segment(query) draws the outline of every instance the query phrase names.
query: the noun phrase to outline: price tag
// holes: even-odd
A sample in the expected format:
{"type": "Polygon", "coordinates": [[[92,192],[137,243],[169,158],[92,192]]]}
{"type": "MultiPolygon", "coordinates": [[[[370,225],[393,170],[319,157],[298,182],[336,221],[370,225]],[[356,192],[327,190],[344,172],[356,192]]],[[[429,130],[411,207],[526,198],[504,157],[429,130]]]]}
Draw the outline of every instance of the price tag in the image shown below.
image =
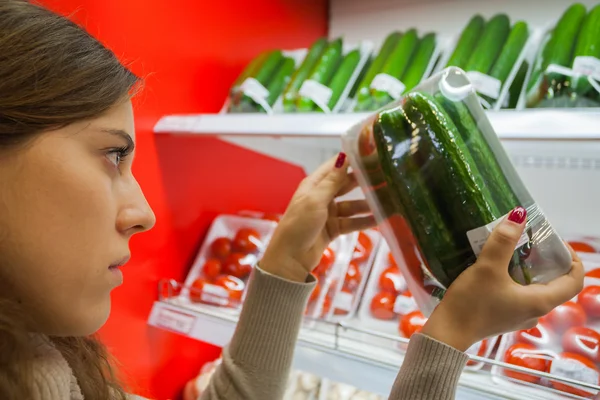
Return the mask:
{"type": "Polygon", "coordinates": [[[466,73],[468,78],[471,82],[476,91],[481,94],[489,97],[496,100],[499,96],[501,88],[501,81],[496,78],[490,76],[476,71],[470,71],[466,73]]]}
{"type": "Polygon", "coordinates": [[[189,334],[192,328],[195,321],[195,317],[194,316],[166,309],[162,309],[158,315],[157,321],[157,325],[166,329],[177,332],[183,334],[189,334]]]}
{"type": "Polygon", "coordinates": [[[264,99],[268,97],[269,93],[268,89],[263,86],[259,81],[254,78],[247,78],[240,87],[243,92],[254,100],[255,98],[260,99],[264,99]]]}
{"type": "Polygon", "coordinates": [[[600,374],[596,371],[575,360],[569,359],[557,359],[552,362],[550,373],[551,374],[559,376],[590,384],[599,385],[600,374]]]}
{"type": "Polygon", "coordinates": [[[577,73],[582,75],[591,76],[597,79],[600,79],[600,59],[592,56],[579,56],[574,59],[573,66],[573,71],[577,73]]]}
{"type": "MultiPolygon", "coordinates": [[[[467,232],[467,237],[476,256],[480,254],[483,247],[488,238],[493,230],[508,214],[484,226],[471,230],[467,232]]],[[[515,248],[516,249],[529,242],[529,238],[527,235],[527,229],[522,234],[515,248]]]]}
{"type": "Polygon", "coordinates": [[[370,88],[375,90],[382,91],[387,93],[395,100],[399,99],[406,88],[406,87],[400,80],[388,74],[380,73],[374,77],[371,83],[370,88]]]}
{"type": "Polygon", "coordinates": [[[414,298],[411,296],[398,295],[396,299],[393,310],[396,314],[405,315],[411,312],[418,310],[417,304],[414,298]]]}
{"type": "Polygon", "coordinates": [[[337,309],[349,312],[351,310],[354,297],[353,293],[349,293],[344,291],[340,291],[337,295],[334,302],[334,309],[337,309]]]}
{"type": "Polygon", "coordinates": [[[328,105],[332,95],[332,89],[314,80],[309,80],[304,81],[299,91],[299,94],[310,99],[322,109],[322,110],[329,111],[328,105]]]}

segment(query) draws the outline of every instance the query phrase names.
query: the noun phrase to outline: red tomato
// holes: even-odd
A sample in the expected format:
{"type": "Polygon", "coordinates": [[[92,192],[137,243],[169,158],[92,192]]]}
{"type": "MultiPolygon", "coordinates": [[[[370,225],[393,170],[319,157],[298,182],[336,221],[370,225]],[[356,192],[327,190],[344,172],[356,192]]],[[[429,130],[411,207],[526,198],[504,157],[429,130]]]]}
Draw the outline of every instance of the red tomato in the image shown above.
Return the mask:
{"type": "Polygon", "coordinates": [[[400,323],[400,333],[404,335],[404,337],[409,338],[415,333],[420,332],[427,320],[421,312],[417,310],[410,313],[402,317],[400,323]]]}
{"type": "Polygon", "coordinates": [[[594,247],[587,243],[578,241],[567,242],[572,247],[574,251],[579,252],[594,253],[597,251],[594,247]]]}
{"type": "Polygon", "coordinates": [[[551,342],[550,332],[544,324],[540,323],[535,327],[530,329],[518,331],[516,334],[516,341],[520,343],[525,343],[536,346],[538,348],[542,347],[547,347],[551,342]]]}
{"type": "Polygon", "coordinates": [[[600,286],[588,286],[583,289],[578,296],[577,301],[584,309],[588,316],[598,318],[596,317],[600,317],[600,286]]]}
{"type": "Polygon", "coordinates": [[[259,233],[255,230],[250,228],[241,228],[237,233],[233,240],[233,247],[236,251],[244,253],[252,253],[256,252],[261,244],[261,237],[259,233]]]}
{"type": "Polygon", "coordinates": [[[584,309],[580,304],[570,301],[557,307],[544,317],[542,319],[543,323],[547,321],[556,333],[561,334],[572,327],[581,326],[585,325],[587,318],[584,309]]]}
{"type": "Polygon", "coordinates": [[[229,293],[229,298],[236,301],[241,301],[243,292],[245,287],[244,282],[240,279],[234,276],[228,275],[222,275],[216,279],[215,284],[219,286],[224,287],[229,293]]]}
{"type": "Polygon", "coordinates": [[[202,268],[202,272],[205,277],[210,280],[214,280],[221,274],[222,270],[222,266],[221,262],[217,259],[208,259],[204,264],[202,268]]]}
{"type": "Polygon", "coordinates": [[[596,268],[596,269],[590,271],[585,274],[586,277],[593,278],[600,278],[600,268],[596,268]]]}
{"type": "Polygon", "coordinates": [[[319,263],[313,272],[317,275],[325,275],[325,274],[333,264],[335,261],[335,254],[332,249],[328,247],[324,252],[319,263]]]}
{"type": "Polygon", "coordinates": [[[390,251],[388,254],[388,261],[391,267],[392,266],[397,266],[397,264],[393,255],[390,251]]]}
{"type": "MultiPolygon", "coordinates": [[[[542,372],[546,372],[550,363],[549,356],[542,354],[534,345],[523,343],[513,344],[504,354],[505,362],[511,364],[523,367],[542,372]]],[[[504,374],[509,377],[527,382],[535,383],[539,383],[540,378],[535,376],[520,372],[505,369],[504,374]]]]}
{"type": "Polygon", "coordinates": [[[232,248],[232,243],[230,239],[225,237],[221,237],[214,240],[211,245],[211,255],[219,259],[223,260],[227,258],[231,252],[232,248]]]}
{"type": "MultiPolygon", "coordinates": [[[[566,352],[560,354],[557,358],[550,363],[549,372],[554,375],[559,376],[566,377],[582,381],[588,383],[598,385],[600,384],[599,371],[592,360],[578,354],[566,352]]],[[[555,389],[583,397],[590,397],[593,393],[582,388],[577,388],[571,385],[554,381],[549,382],[555,389]]]]}
{"type": "Polygon", "coordinates": [[[365,232],[360,232],[358,238],[358,242],[354,250],[353,255],[353,261],[360,264],[361,263],[366,262],[369,258],[372,252],[373,248],[373,244],[371,239],[365,232]]]}
{"type": "Polygon", "coordinates": [[[351,309],[354,298],[354,294],[353,291],[346,288],[342,288],[342,290],[337,294],[335,303],[336,307],[334,309],[334,314],[339,316],[348,315],[351,309]]]}
{"type": "Polygon", "coordinates": [[[400,269],[397,267],[393,266],[389,267],[382,272],[379,279],[379,285],[380,289],[386,291],[397,294],[402,292],[406,290],[407,286],[406,280],[402,275],[400,269]]]}
{"type": "Polygon", "coordinates": [[[320,292],[320,286],[319,282],[317,282],[315,287],[311,293],[309,300],[309,303],[311,303],[317,300],[319,296],[320,292]]]}
{"type": "Polygon", "coordinates": [[[600,334],[594,330],[584,327],[574,327],[566,331],[562,339],[562,344],[564,351],[579,354],[588,358],[596,362],[600,362],[600,334]]]}
{"type": "Polygon", "coordinates": [[[344,289],[347,289],[347,291],[351,292],[357,289],[362,279],[362,275],[358,266],[353,260],[349,265],[345,278],[344,283],[344,289]]]}
{"type": "Polygon", "coordinates": [[[371,300],[370,309],[371,313],[375,318],[385,320],[390,320],[394,319],[396,315],[393,310],[395,301],[396,299],[396,295],[388,292],[380,292],[375,295],[371,300]]]}
{"type": "Polygon", "coordinates": [[[190,300],[193,302],[201,302],[201,294],[205,284],[209,282],[203,278],[197,278],[192,284],[190,288],[190,300]]]}
{"type": "Polygon", "coordinates": [[[251,273],[254,257],[240,253],[233,253],[228,256],[226,260],[223,264],[222,272],[227,275],[231,275],[238,278],[243,279],[247,277],[251,273]]]}

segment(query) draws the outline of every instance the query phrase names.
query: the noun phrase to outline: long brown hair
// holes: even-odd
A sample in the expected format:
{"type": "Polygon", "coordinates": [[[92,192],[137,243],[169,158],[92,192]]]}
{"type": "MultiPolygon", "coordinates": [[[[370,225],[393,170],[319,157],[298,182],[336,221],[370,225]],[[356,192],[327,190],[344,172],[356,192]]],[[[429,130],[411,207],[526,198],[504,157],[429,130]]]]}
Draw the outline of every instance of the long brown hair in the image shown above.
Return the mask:
{"type": "MultiPolygon", "coordinates": [[[[25,143],[44,133],[79,121],[98,117],[131,94],[139,79],[116,58],[114,54],[78,25],[39,6],[24,0],[0,0],[0,150],[25,143]]],[[[32,397],[27,362],[32,355],[28,338],[28,323],[24,319],[27,313],[0,292],[0,399],[28,399],[32,397]]],[[[113,372],[107,351],[95,338],[50,338],[70,365],[86,400],[125,399],[125,395],[113,372]]]]}

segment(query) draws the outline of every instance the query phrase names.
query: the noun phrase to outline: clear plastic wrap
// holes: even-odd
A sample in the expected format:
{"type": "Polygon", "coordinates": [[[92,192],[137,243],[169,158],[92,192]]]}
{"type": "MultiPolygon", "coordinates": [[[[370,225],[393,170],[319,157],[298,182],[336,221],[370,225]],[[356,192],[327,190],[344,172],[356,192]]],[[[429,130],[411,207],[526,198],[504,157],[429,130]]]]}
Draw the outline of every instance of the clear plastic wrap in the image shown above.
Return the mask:
{"type": "Polygon", "coordinates": [[[474,263],[493,227],[517,205],[527,208],[527,226],[520,240],[509,268],[510,275],[520,284],[547,282],[569,271],[571,260],[570,253],[522,182],[487,118],[473,87],[464,71],[457,68],[448,68],[422,83],[415,90],[354,126],[343,137],[343,143],[359,182],[375,214],[381,229],[417,303],[425,315],[429,315],[450,284],[469,266],[474,263]],[[414,262],[411,255],[415,248],[402,243],[412,243],[416,245],[419,262],[414,262]]]}

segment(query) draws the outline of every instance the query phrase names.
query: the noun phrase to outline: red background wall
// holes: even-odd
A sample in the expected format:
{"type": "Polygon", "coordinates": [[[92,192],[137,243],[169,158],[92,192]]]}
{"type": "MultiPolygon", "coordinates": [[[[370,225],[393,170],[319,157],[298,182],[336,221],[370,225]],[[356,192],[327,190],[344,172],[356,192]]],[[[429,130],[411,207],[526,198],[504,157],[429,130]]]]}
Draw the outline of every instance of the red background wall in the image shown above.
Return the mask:
{"type": "Polygon", "coordinates": [[[154,135],[151,128],[161,115],[172,113],[210,113],[219,111],[230,85],[246,63],[263,49],[305,47],[327,31],[327,1],[261,0],[238,1],[156,0],[42,0],[43,4],[61,13],[70,15],[106,44],[139,75],[146,79],[145,89],[136,100],[138,153],[134,170],[159,220],[154,230],[134,239],[132,243],[133,259],[124,270],[125,284],[113,294],[113,313],[100,334],[120,362],[125,379],[137,394],[160,399],[176,397],[186,381],[196,375],[202,364],[217,357],[220,349],[150,327],[145,323],[152,305],[157,298],[157,282],[163,278],[183,279],[201,241],[215,215],[247,209],[281,212],[304,173],[300,169],[211,138],[154,135]]]}

